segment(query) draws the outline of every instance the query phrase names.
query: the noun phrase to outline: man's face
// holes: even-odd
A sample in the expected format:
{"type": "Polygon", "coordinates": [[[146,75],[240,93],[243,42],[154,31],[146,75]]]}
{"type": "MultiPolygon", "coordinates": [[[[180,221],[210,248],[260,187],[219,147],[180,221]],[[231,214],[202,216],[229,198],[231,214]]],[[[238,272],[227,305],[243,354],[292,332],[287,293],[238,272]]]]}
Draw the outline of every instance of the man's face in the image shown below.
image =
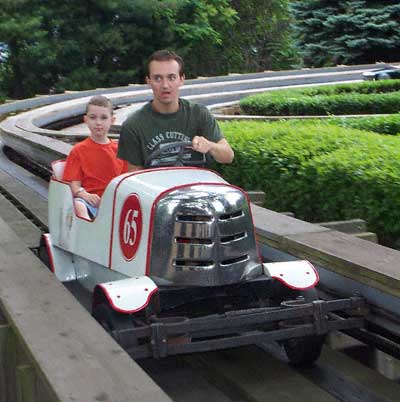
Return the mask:
{"type": "Polygon", "coordinates": [[[154,94],[153,107],[160,112],[173,112],[178,107],[179,89],[184,84],[184,76],[179,76],[179,64],[174,60],[169,60],[167,61],[152,61],[149,66],[149,75],[147,78],[147,82],[150,86],[154,94]]]}

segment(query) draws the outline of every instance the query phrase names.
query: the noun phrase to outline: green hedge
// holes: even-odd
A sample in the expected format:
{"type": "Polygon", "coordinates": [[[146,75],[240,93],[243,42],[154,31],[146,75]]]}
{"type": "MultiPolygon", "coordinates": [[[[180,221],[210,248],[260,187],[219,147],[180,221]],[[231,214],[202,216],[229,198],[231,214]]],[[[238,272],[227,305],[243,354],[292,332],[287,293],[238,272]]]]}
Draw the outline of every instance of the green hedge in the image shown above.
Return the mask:
{"type": "Polygon", "coordinates": [[[297,88],[293,88],[282,91],[281,92],[296,94],[301,94],[306,96],[327,95],[333,95],[349,93],[369,94],[376,93],[384,93],[400,91],[400,80],[385,80],[381,81],[367,81],[355,83],[350,83],[330,85],[321,85],[309,87],[297,88]]]}
{"type": "Polygon", "coordinates": [[[342,127],[349,128],[355,128],[368,131],[372,131],[377,133],[391,135],[400,135],[400,114],[381,116],[373,116],[354,118],[339,118],[341,117],[327,119],[326,122],[329,124],[333,124],[338,125],[342,127]]]}
{"type": "Polygon", "coordinates": [[[244,114],[257,115],[314,115],[347,114],[390,113],[397,113],[400,109],[400,80],[391,80],[380,82],[366,82],[355,84],[346,84],[292,89],[288,90],[272,91],[247,97],[240,101],[240,106],[244,114]]]}
{"type": "Polygon", "coordinates": [[[351,93],[335,95],[297,96],[288,97],[281,93],[275,93],[256,95],[247,98],[240,102],[240,106],[244,113],[249,115],[282,116],[322,115],[353,114],[373,114],[396,113],[400,110],[400,91],[396,92],[371,94],[365,94],[351,93]]]}
{"type": "Polygon", "coordinates": [[[235,150],[235,162],[231,165],[219,165],[218,169],[229,181],[246,189],[259,189],[266,193],[265,207],[278,211],[293,211],[299,219],[315,222],[347,219],[355,217],[365,219],[372,230],[376,232],[382,241],[389,243],[400,237],[400,137],[386,136],[378,136],[373,133],[352,129],[344,129],[337,126],[312,122],[297,122],[272,123],[256,122],[243,123],[235,122],[221,124],[223,131],[235,150]]]}

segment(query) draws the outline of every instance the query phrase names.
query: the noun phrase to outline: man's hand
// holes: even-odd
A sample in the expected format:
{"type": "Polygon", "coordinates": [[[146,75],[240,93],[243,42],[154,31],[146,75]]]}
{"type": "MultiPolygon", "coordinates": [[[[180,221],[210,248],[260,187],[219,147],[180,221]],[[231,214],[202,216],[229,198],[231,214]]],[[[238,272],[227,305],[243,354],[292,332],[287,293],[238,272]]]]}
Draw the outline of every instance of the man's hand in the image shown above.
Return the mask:
{"type": "Polygon", "coordinates": [[[192,141],[192,146],[193,150],[204,154],[208,153],[211,149],[214,143],[213,143],[202,136],[195,136],[192,141]]]}
{"type": "Polygon", "coordinates": [[[234,153],[228,142],[224,139],[222,139],[216,143],[209,140],[202,136],[195,136],[192,141],[192,146],[193,150],[204,154],[209,153],[217,162],[222,163],[231,163],[234,157],[234,153]]]}

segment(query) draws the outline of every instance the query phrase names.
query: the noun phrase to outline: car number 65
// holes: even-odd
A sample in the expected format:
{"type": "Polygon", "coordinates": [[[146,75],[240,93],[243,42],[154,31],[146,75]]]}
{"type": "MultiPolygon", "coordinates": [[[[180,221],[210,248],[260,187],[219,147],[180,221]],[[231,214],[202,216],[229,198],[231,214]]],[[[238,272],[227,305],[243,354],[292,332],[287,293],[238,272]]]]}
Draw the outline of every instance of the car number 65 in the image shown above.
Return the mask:
{"type": "Polygon", "coordinates": [[[123,255],[126,260],[132,260],[138,249],[141,238],[142,228],[142,215],[140,203],[137,194],[131,194],[125,201],[122,207],[121,212],[119,226],[119,233],[120,245],[123,255]]]}

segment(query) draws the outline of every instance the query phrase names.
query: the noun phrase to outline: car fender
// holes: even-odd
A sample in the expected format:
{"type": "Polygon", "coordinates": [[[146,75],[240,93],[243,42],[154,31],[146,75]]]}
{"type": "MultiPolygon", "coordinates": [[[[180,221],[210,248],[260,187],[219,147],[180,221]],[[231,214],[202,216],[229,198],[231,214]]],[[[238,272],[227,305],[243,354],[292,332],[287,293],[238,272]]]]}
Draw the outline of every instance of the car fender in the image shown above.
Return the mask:
{"type": "Polygon", "coordinates": [[[94,303],[98,303],[101,299],[100,295],[103,295],[114,310],[126,314],[136,313],[146,307],[150,302],[152,297],[158,290],[157,286],[148,276],[140,276],[104,283],[98,284],[95,289],[94,294],[94,303]]]}
{"type": "Polygon", "coordinates": [[[299,260],[296,261],[264,263],[263,266],[265,275],[269,276],[279,281],[289,288],[301,290],[312,288],[319,282],[319,276],[314,266],[308,260],[299,260]]]}
{"type": "Polygon", "coordinates": [[[52,239],[50,234],[47,233],[43,235],[44,246],[46,247],[48,258],[49,268],[56,276],[61,282],[65,282],[72,281],[77,279],[72,255],[66,251],[58,247],[54,246],[52,239]]]}

